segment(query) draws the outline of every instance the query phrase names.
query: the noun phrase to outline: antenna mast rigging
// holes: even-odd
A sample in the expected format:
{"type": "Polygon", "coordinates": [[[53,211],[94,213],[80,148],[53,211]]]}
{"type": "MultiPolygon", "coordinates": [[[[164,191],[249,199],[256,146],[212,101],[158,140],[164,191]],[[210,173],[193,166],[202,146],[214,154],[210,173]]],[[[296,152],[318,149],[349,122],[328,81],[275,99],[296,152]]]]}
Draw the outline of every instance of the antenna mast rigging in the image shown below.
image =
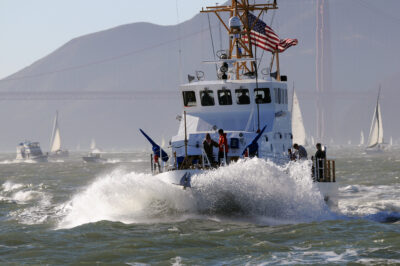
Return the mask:
{"type": "MultiPolygon", "coordinates": [[[[250,36],[250,32],[255,27],[255,22],[250,26],[248,22],[248,13],[251,12],[258,11],[257,21],[263,13],[271,9],[278,9],[276,0],[272,3],[260,4],[249,4],[249,0],[231,0],[231,5],[223,5],[211,6],[204,8],[199,12],[204,13],[215,13],[221,23],[227,31],[230,37],[229,40],[229,46],[228,59],[253,58],[252,44],[250,36]],[[229,11],[229,24],[227,25],[221,17],[221,13],[224,13],[229,11]],[[247,34],[248,43],[245,43],[241,38],[247,34]]],[[[253,62],[243,61],[239,61],[234,63],[236,79],[240,79],[240,74],[257,71],[252,63],[253,62]]]]}

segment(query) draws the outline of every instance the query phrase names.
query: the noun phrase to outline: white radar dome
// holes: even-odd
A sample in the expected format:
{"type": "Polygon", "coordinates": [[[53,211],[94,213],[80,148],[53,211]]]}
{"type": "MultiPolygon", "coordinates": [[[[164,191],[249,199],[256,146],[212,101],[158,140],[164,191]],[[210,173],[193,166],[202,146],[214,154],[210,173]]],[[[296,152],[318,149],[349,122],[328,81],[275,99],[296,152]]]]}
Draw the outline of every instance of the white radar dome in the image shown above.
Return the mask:
{"type": "Polygon", "coordinates": [[[238,16],[234,16],[229,19],[229,25],[230,29],[240,30],[241,26],[241,21],[238,16]]]}

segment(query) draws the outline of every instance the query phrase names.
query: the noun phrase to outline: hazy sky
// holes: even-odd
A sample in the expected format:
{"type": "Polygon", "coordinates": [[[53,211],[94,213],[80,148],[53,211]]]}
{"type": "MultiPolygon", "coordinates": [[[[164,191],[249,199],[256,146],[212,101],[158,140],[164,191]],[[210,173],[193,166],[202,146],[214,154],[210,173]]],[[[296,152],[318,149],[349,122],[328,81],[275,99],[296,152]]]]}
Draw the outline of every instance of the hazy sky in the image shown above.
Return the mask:
{"type": "Polygon", "coordinates": [[[190,18],[199,12],[201,7],[223,1],[207,0],[154,0],[150,1],[128,0],[0,0],[0,31],[1,37],[0,62],[0,78],[4,78],[48,54],[71,39],[86,34],[129,23],[144,21],[164,25],[176,24],[190,18]]]}

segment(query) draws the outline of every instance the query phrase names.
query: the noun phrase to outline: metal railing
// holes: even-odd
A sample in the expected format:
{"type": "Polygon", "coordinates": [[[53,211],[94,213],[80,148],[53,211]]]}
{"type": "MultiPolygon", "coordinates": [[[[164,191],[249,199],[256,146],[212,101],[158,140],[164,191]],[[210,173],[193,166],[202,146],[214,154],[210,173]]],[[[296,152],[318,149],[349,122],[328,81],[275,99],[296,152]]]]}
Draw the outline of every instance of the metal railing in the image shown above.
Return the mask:
{"type": "Polygon", "coordinates": [[[336,182],[335,164],[335,160],[330,160],[318,158],[313,158],[313,179],[318,182],[336,182]]]}

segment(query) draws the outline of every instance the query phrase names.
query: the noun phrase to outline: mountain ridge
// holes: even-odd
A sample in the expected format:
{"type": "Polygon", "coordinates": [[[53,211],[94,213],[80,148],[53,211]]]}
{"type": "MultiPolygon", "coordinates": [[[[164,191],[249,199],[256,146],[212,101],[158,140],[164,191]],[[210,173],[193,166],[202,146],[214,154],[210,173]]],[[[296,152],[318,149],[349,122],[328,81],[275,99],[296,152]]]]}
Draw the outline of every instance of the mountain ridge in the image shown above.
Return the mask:
{"type": "MultiPolygon", "coordinates": [[[[60,99],[56,101],[4,101],[0,108],[0,119],[4,127],[0,148],[9,150],[22,139],[32,139],[47,144],[55,110],[59,110],[63,141],[67,147],[84,146],[94,137],[100,146],[107,148],[144,147],[144,142],[136,128],[143,127],[157,139],[160,135],[169,136],[176,134],[178,124],[174,117],[181,112],[181,102],[177,87],[187,74],[193,74],[195,70],[204,70],[207,79],[215,79],[215,69],[213,65],[205,65],[200,62],[213,58],[207,15],[199,14],[178,25],[162,26],[146,22],[130,23],[74,38],[39,60],[0,81],[0,92],[15,91],[52,91],[56,92],[73,91],[130,91],[134,92],[149,91],[148,98],[128,101],[106,100],[91,101],[60,99]],[[166,98],[158,93],[163,91],[177,91],[166,98]],[[31,126],[27,132],[25,125],[31,126]]],[[[394,88],[399,81],[397,55],[383,52],[386,56],[377,57],[374,52],[377,40],[383,39],[380,32],[371,32],[371,39],[347,38],[347,36],[365,36],[366,28],[377,29],[387,24],[381,20],[370,26],[368,14],[356,14],[358,24],[347,26],[355,15],[348,10],[356,9],[355,3],[336,1],[331,5],[332,47],[332,68],[333,86],[337,101],[334,118],[331,122],[337,130],[330,136],[339,142],[347,142],[347,138],[358,139],[360,128],[366,132],[369,126],[369,114],[373,108],[366,103],[365,98],[373,105],[375,96],[369,92],[374,90],[375,84],[382,83],[388,88],[386,93],[392,97],[382,97],[383,120],[394,121],[397,105],[392,101],[399,95],[394,88]],[[371,55],[377,65],[389,65],[389,69],[371,69],[366,67],[366,55],[371,55]],[[353,96],[351,91],[363,91],[365,95],[353,96]],[[349,91],[348,95],[336,95],[344,91],[349,91]],[[347,17],[342,17],[344,7],[347,17]]],[[[310,2],[304,4],[287,0],[281,2],[281,8],[274,17],[273,26],[282,38],[299,38],[299,45],[291,48],[280,56],[282,73],[289,76],[288,88],[295,81],[307,131],[314,136],[315,122],[315,95],[308,95],[306,91],[315,91],[315,12],[315,5],[310,2]]],[[[215,48],[220,46],[217,19],[210,15],[215,48]]],[[[398,34],[393,34],[382,44],[389,51],[399,42],[398,34]]],[[[389,135],[400,136],[400,127],[394,124],[388,124],[385,130],[389,135]]],[[[269,64],[270,55],[264,52],[262,66],[269,64]]],[[[227,36],[222,34],[222,43],[226,44],[227,36]]],[[[388,25],[387,31],[395,30],[393,25],[388,25]]],[[[265,21],[271,21],[269,16],[265,21]]]]}

